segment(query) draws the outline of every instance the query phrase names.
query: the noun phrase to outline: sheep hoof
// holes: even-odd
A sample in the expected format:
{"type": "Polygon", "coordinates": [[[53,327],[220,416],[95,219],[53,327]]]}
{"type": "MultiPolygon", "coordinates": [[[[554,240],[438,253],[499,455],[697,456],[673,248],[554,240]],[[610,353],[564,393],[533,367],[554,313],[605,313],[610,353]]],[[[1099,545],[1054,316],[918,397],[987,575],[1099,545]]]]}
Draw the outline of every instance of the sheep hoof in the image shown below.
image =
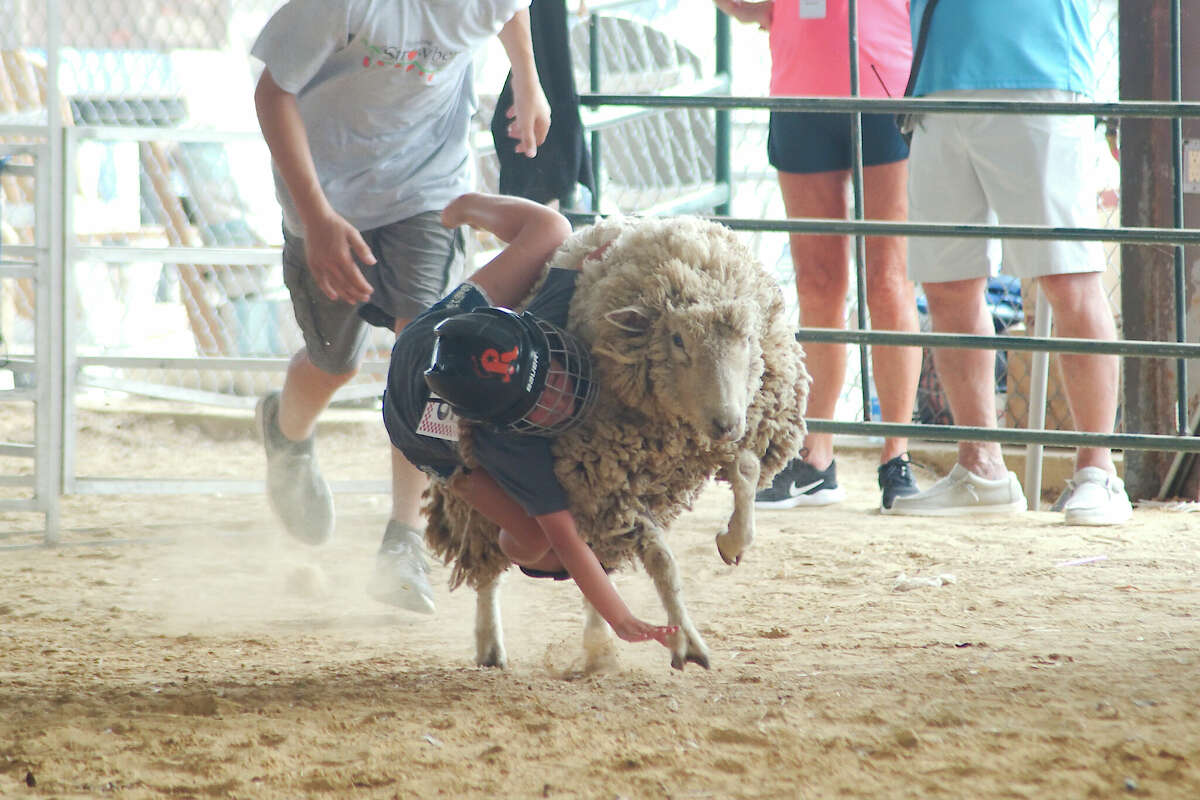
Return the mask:
{"type": "Polygon", "coordinates": [[[673,653],[671,663],[672,668],[682,671],[688,662],[696,664],[702,667],[706,670],[710,668],[709,658],[707,653],[695,653],[690,651],[684,654],[673,653]]]}
{"type": "Polygon", "coordinates": [[[681,631],[677,635],[681,637],[682,641],[676,640],[676,644],[672,649],[671,667],[682,671],[687,663],[694,663],[706,669],[710,667],[708,650],[699,637],[698,633],[681,631]]]}
{"type": "Polygon", "coordinates": [[[740,538],[735,542],[734,537],[727,532],[716,535],[716,541],[718,552],[720,556],[726,565],[735,566],[739,565],[743,550],[740,544],[740,538]]]}
{"type": "Polygon", "coordinates": [[[477,653],[476,664],[481,667],[492,667],[502,669],[506,669],[507,666],[506,655],[502,647],[497,646],[488,648],[477,653]]]}

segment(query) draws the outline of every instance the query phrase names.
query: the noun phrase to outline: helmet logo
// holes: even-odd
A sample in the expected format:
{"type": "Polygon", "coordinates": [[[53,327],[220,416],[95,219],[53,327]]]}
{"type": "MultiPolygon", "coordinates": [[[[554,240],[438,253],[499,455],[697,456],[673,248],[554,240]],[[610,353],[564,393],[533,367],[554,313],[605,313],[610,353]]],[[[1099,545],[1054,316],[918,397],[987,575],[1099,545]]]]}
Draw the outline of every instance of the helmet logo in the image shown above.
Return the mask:
{"type": "Polygon", "coordinates": [[[516,370],[516,366],[513,362],[519,357],[519,347],[514,347],[509,352],[501,353],[495,348],[489,348],[483,351],[475,362],[476,370],[479,376],[483,378],[500,377],[503,382],[507,383],[516,370]]]}

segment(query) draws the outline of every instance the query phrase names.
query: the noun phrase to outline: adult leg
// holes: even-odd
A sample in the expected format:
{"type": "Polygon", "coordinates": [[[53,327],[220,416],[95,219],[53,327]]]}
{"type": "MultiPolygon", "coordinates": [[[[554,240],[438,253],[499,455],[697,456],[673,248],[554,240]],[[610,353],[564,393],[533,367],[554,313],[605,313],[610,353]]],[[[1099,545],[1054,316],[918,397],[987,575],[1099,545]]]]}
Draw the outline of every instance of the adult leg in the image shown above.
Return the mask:
{"type": "MultiPolygon", "coordinates": [[[[866,294],[872,329],[914,332],[919,331],[914,288],[906,273],[906,243],[903,238],[873,236],[866,239],[866,294]]],[[[913,347],[893,347],[873,346],[871,363],[883,421],[907,424],[911,422],[921,367],[921,349],[913,347]]],[[[867,219],[903,221],[907,218],[907,160],[864,168],[864,212],[867,219]]],[[[909,443],[905,437],[886,437],[879,461],[885,463],[905,452],[909,443]]]]}
{"type": "MultiPolygon", "coordinates": [[[[813,234],[791,234],[790,247],[798,298],[800,324],[806,327],[845,328],[845,300],[849,289],[849,238],[841,235],[813,234]]],[[[847,212],[847,171],[839,170],[806,174],[778,172],[785,209],[788,217],[845,219],[847,212]]],[[[807,414],[813,418],[833,419],[844,381],[847,355],[847,345],[830,343],[805,343],[806,366],[813,379],[807,403],[807,414]]],[[[806,437],[807,461],[818,470],[826,469],[833,459],[832,434],[810,432],[806,437]]]]}
{"type": "MultiPolygon", "coordinates": [[[[993,428],[997,426],[994,371],[995,351],[957,348],[936,348],[933,354],[942,387],[946,394],[955,424],[964,426],[993,428]]],[[[935,332],[989,336],[995,334],[984,296],[986,279],[974,278],[965,280],[923,283],[935,332]]],[[[979,476],[988,479],[997,479],[1007,475],[1000,445],[994,442],[962,441],[958,443],[958,464],[979,476]]]]}
{"type": "MultiPolygon", "coordinates": [[[[1115,355],[1062,353],[1060,359],[1064,388],[1077,431],[1111,433],[1114,427],[1118,401],[1119,358],[1115,355]]],[[[1046,294],[1054,313],[1055,334],[1062,337],[1111,341],[1116,339],[1115,324],[1099,272],[1043,276],[1038,279],[1039,286],[1046,294]]],[[[1077,452],[1075,468],[1098,467],[1110,473],[1115,473],[1110,449],[1103,447],[1081,447],[1077,452]]]]}

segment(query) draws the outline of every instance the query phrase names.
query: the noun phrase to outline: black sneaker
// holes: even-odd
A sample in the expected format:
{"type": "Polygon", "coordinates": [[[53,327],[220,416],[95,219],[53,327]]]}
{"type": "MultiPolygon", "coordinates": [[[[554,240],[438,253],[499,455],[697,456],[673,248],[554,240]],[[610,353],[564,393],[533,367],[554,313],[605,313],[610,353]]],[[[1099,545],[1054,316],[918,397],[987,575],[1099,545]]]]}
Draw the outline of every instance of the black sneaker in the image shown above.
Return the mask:
{"type": "Polygon", "coordinates": [[[391,520],[388,524],[376,559],[375,570],[368,586],[368,594],[378,601],[416,612],[431,614],[435,611],[432,591],[428,578],[429,566],[425,556],[423,533],[401,522],[391,520]]]}
{"type": "Polygon", "coordinates": [[[284,436],[278,426],[279,392],[272,392],[259,400],[256,409],[256,419],[259,432],[263,440],[267,459],[267,491],[270,504],[290,535],[310,545],[321,545],[331,537],[334,527],[334,508],[332,494],[317,465],[313,437],[300,442],[293,442],[284,436]]]}
{"type": "Polygon", "coordinates": [[[878,484],[882,491],[881,504],[882,509],[891,509],[895,498],[916,494],[920,491],[911,469],[911,461],[909,454],[905,452],[878,467],[878,484]]]}
{"type": "Polygon", "coordinates": [[[836,461],[832,462],[825,470],[819,471],[801,458],[792,460],[774,479],[771,486],[758,492],[755,497],[755,507],[763,509],[784,509],[802,506],[824,506],[840,502],[846,498],[844,489],[838,486],[836,476],[836,461]]]}

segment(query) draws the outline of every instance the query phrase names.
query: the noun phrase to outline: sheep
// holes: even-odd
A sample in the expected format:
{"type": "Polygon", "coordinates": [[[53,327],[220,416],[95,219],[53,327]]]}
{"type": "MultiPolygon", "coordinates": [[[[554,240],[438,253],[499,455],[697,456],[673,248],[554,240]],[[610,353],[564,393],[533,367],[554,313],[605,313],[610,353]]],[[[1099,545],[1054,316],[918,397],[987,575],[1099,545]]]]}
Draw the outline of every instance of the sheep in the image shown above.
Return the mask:
{"type": "MultiPolygon", "coordinates": [[[[713,477],[731,484],[734,507],[726,529],[716,536],[717,551],[726,564],[737,565],[754,538],[754,496],[798,453],[805,433],[803,417],[809,382],[802,351],[786,318],[780,287],[729,228],[696,217],[608,218],[575,232],[560,247],[549,263],[582,268],[568,315],[568,327],[590,346],[600,393],[591,415],[552,444],[556,473],[566,492],[580,532],[606,570],[640,562],[654,583],[671,624],[679,629],[671,644],[671,666],[680,670],[690,661],[709,668],[709,652],[683,605],[678,571],[664,533],[713,477]]],[[[451,567],[450,589],[466,583],[477,591],[476,662],[481,666],[506,666],[498,601],[499,577],[511,564],[498,547],[498,528],[436,481],[426,490],[427,544],[451,567]]],[[[612,658],[611,630],[587,601],[584,641],[588,669],[612,658]]],[[[465,464],[474,464],[468,427],[459,437],[465,464]]]]}

